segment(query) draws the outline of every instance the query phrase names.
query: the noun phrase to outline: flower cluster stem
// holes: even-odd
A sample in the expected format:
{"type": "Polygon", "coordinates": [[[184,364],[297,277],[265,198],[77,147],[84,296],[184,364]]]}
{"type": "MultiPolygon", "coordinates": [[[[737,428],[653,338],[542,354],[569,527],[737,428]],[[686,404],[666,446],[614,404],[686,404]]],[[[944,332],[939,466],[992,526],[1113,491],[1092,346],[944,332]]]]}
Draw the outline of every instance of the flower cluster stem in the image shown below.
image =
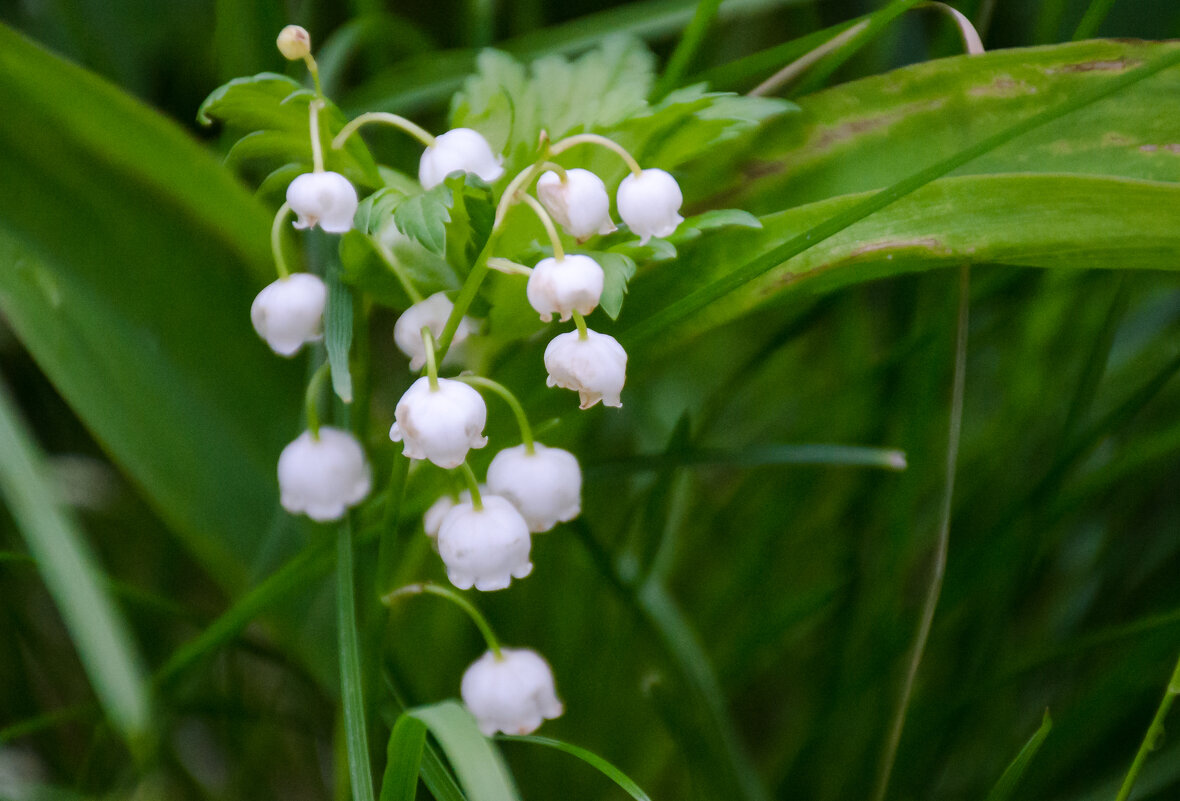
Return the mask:
{"type": "Polygon", "coordinates": [[[494,227],[492,232],[472,267],[456,299],[451,313],[437,342],[437,355],[440,360],[446,356],[459,324],[468,310],[489,270],[488,262],[500,231],[494,227]]]}
{"type": "Polygon", "coordinates": [[[514,394],[504,385],[486,377],[470,375],[459,375],[457,379],[472,386],[487,389],[499,395],[510,407],[517,421],[523,443],[527,454],[531,455],[535,454],[535,444],[530,425],[522,405],[514,394]]]}
{"type": "Polygon", "coordinates": [[[483,510],[482,498],[480,493],[478,481],[473,470],[468,462],[464,461],[459,468],[471,494],[473,508],[477,511],[483,510]]]}
{"type": "Polygon", "coordinates": [[[272,254],[279,277],[285,279],[289,277],[290,273],[283,253],[281,237],[283,223],[291,211],[290,205],[284,202],[278,210],[272,224],[271,233],[271,244],[272,254]]]}
{"type": "Polygon", "coordinates": [[[584,144],[593,144],[601,146],[613,151],[621,157],[631,172],[637,177],[641,174],[642,168],[630,153],[620,145],[609,138],[597,134],[585,133],[567,137],[552,145],[549,150],[550,154],[555,156],[573,147],[584,144]]]}
{"type": "Polygon", "coordinates": [[[426,130],[402,116],[385,112],[368,112],[360,115],[349,122],[337,135],[332,142],[333,149],[341,149],[349,137],[361,127],[370,123],[381,123],[395,127],[412,136],[424,145],[430,148],[435,142],[435,137],[426,130]]]}
{"type": "Polygon", "coordinates": [[[377,236],[368,235],[368,239],[373,249],[396,277],[412,303],[421,303],[424,298],[414,285],[404,266],[380,240],[377,236]]]}
{"type": "Polygon", "coordinates": [[[426,368],[429,384],[431,391],[438,391],[439,387],[435,343],[433,335],[429,327],[425,325],[421,330],[421,335],[425,348],[426,368]]]}
{"type": "Polygon", "coordinates": [[[553,249],[555,259],[560,262],[564,259],[564,250],[557,231],[550,216],[538,200],[527,194],[522,196],[522,200],[535,212],[544,227],[553,249]]]}
{"type": "Polygon", "coordinates": [[[400,598],[413,595],[430,594],[449,600],[465,612],[480,631],[488,646],[497,660],[502,659],[500,644],[487,620],[476,607],[456,591],[430,582],[423,582],[403,586],[381,597],[382,603],[388,606],[400,598]]]}
{"type": "Polygon", "coordinates": [[[313,167],[314,173],[320,173],[324,171],[324,162],[319,129],[318,112],[324,105],[324,101],[318,98],[309,103],[309,122],[313,167]]]}
{"type": "Polygon", "coordinates": [[[1157,747],[1164,732],[1163,722],[1177,695],[1180,695],[1180,660],[1178,660],[1171,678],[1151,723],[1148,728],[1119,791],[1115,801],[1125,801],[1129,798],[1136,779],[1149,753],[1157,747]]]}

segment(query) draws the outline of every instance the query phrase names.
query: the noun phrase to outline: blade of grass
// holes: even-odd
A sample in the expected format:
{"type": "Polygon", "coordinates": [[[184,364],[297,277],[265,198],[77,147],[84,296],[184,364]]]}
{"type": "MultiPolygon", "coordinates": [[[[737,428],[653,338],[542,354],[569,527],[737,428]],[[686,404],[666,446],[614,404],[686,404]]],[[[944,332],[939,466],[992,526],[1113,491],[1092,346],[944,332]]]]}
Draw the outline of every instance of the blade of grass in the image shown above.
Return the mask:
{"type": "Polygon", "coordinates": [[[1126,274],[1121,274],[1109,309],[1098,336],[1094,341],[1090,349],[1067,413],[1063,433],[1067,436],[1073,433],[1081,420],[1087,416],[1092,406],[1096,392],[1105,372],[1112,346],[1120,325],[1127,311],[1129,303],[1129,296],[1126,274]]]}
{"type": "Polygon", "coordinates": [[[357,629],[352,529],[347,517],[337,526],[337,619],[339,646],[341,684],[349,768],[353,801],[373,801],[374,795],[364,705],[360,650],[357,629]]]}
{"type": "Polygon", "coordinates": [[[623,332],[618,338],[627,346],[649,338],[757,277],[933,181],[1022,135],[1118,92],[1180,62],[1180,51],[1172,51],[1105,84],[1078,93],[1068,101],[1035,114],[964,149],[944,160],[910,175],[894,184],[871,195],[857,204],[762,254],[726,275],[675,301],[623,332]]]}
{"type": "Polygon", "coordinates": [[[518,801],[519,796],[506,766],[490,740],[479,731],[474,719],[464,706],[454,700],[408,710],[404,713],[424,722],[441,746],[471,801],[518,801]]]}
{"type": "Polygon", "coordinates": [[[650,797],[632,780],[619,769],[601,757],[586,749],[555,739],[533,735],[522,736],[501,736],[497,738],[504,741],[532,743],[551,747],[576,757],[582,760],[602,773],[613,781],[636,801],[651,801],[650,797]]]}
{"type": "Polygon", "coordinates": [[[103,587],[103,574],[73,518],[59,503],[43,458],[6,385],[0,383],[0,491],[60,613],[83,666],[106,715],[135,753],[150,729],[151,710],[140,656],[125,621],[103,587]]]}
{"type": "Polygon", "coordinates": [[[985,801],[1009,801],[1024,773],[1052,729],[1052,722],[1047,709],[1040,726],[1005,770],[996,784],[988,795],[985,801]]]}
{"type": "MultiPolygon", "coordinates": [[[[438,754],[436,749],[431,743],[427,742],[424,749],[420,766],[420,775],[427,789],[437,801],[468,801],[451,772],[438,754]]],[[[389,694],[393,699],[400,710],[405,710],[407,706],[404,695],[397,685],[390,671],[387,667],[382,672],[382,677],[389,694]]]]}
{"type": "Polygon", "coordinates": [[[901,691],[894,714],[888,738],[882,753],[873,800],[884,801],[901,737],[918,669],[924,654],[945,575],[958,453],[961,435],[965,381],[970,294],[970,267],[964,266],[960,270],[956,341],[945,467],[943,500],[936,549],[928,588],[901,691]]]}
{"type": "Polygon", "coordinates": [[[697,53],[709,28],[716,19],[722,0],[699,0],[691,20],[685,29],[671,56],[663,73],[659,78],[651,94],[652,103],[657,102],[679,85],[692,60],[697,53]]]}
{"type": "Polygon", "coordinates": [[[1092,0],[1086,12],[1072,36],[1072,41],[1077,41],[1092,38],[1114,5],[1114,0],[1092,0]]]}
{"type": "Polygon", "coordinates": [[[416,793],[418,777],[424,751],[427,728],[423,722],[413,716],[403,715],[398,718],[391,732],[387,748],[387,760],[380,791],[379,801],[413,801],[416,793]]]}
{"type": "Polygon", "coordinates": [[[1164,733],[1163,722],[1176,696],[1180,694],[1180,658],[1178,660],[1171,678],[1154,716],[1124,780],[1115,801],[1127,801],[1132,790],[1137,777],[1149,753],[1157,748],[1164,733]]]}
{"type": "Polygon", "coordinates": [[[859,466],[893,470],[905,470],[907,465],[905,453],[896,449],[826,444],[752,446],[738,450],[708,449],[697,449],[667,453],[639,455],[616,461],[588,464],[587,470],[612,470],[653,471],[678,466],[730,466],[749,467],[783,465],[859,466]]]}

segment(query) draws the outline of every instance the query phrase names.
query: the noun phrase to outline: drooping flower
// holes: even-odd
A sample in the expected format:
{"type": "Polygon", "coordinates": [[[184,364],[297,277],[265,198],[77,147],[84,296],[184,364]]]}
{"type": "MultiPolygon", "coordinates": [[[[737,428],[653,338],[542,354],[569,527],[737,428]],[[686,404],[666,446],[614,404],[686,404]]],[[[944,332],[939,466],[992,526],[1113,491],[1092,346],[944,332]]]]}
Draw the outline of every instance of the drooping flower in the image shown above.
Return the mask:
{"type": "Polygon", "coordinates": [[[554,171],[547,171],[537,180],[537,195],[545,209],[563,228],[567,233],[581,242],[596,234],[608,234],[617,230],[610,217],[610,201],[605,185],[597,175],[585,169],[575,168],[566,171],[565,181],[554,171]]]}
{"type": "Polygon", "coordinates": [[[437,389],[432,389],[428,377],[422,377],[415,381],[399,400],[395,410],[395,422],[390,429],[390,439],[395,442],[404,441],[404,455],[412,459],[427,459],[438,466],[449,469],[456,467],[464,461],[470,448],[483,448],[488,442],[482,431],[486,422],[486,405],[478,392],[463,382],[439,377],[437,389]]]}
{"type": "Polygon", "coordinates": [[[554,314],[558,314],[563,322],[569,320],[573,311],[588,315],[597,307],[603,291],[605,277],[602,267],[588,255],[570,254],[559,260],[552,257],[540,260],[530,274],[526,288],[527,298],[530,304],[540,315],[542,321],[549,322],[554,314]]]}
{"type": "Polygon", "coordinates": [[[344,176],[334,172],[313,172],[299,175],[289,184],[286,195],[287,202],[298,217],[294,227],[298,229],[306,229],[318,225],[327,233],[344,233],[352,229],[354,216],[358,207],[358,198],[354,187],[344,176]]]}
{"type": "Polygon", "coordinates": [[[564,712],[563,704],[557,697],[552,670],[546,661],[532,649],[502,648],[500,659],[489,649],[466,670],[461,681],[461,698],[485,736],[491,736],[498,732],[517,735],[529,734],[538,729],[544,719],[555,719],[564,712]]]}
{"type": "Polygon", "coordinates": [[[582,475],[576,457],[568,451],[534,443],[535,453],[529,454],[523,444],[518,446],[502,450],[494,457],[487,470],[487,483],[490,491],[511,501],[521,513],[533,533],[548,531],[559,522],[566,522],[580,515],[582,475]]]}
{"type": "Polygon", "coordinates": [[[679,213],[683,200],[681,191],[675,179],[664,170],[653,168],[643,170],[639,175],[629,174],[620,183],[617,193],[617,203],[619,215],[632,231],[641,237],[641,244],[645,244],[652,236],[664,237],[673,233],[683,218],[679,213]]]}
{"type": "Polygon", "coordinates": [[[621,407],[621,394],[625,381],[627,354],[620,344],[611,336],[588,330],[586,339],[582,339],[576,330],[556,336],[545,349],[544,362],[549,375],[547,381],[549,387],[557,386],[577,391],[580,396],[580,408],[587,409],[600,401],[606,406],[621,407]]]}
{"type": "Polygon", "coordinates": [[[437,535],[437,545],[451,583],[464,590],[474,587],[481,591],[493,591],[508,588],[512,578],[525,578],[534,568],[529,558],[531,540],[527,524],[512,502],[495,494],[482,495],[482,508],[476,509],[470,500],[458,502],[443,518],[437,535]]]}
{"type": "Polygon", "coordinates": [[[436,137],[434,143],[424,149],[419,166],[419,179],[424,189],[428,190],[441,183],[450,173],[458,171],[472,173],[491,184],[503,175],[502,159],[494,154],[487,140],[477,131],[467,128],[456,128],[436,137]]]}
{"type": "MultiPolygon", "coordinates": [[[[435,548],[437,552],[437,536],[443,520],[448,512],[455,507],[458,503],[471,501],[471,492],[465,489],[459,494],[458,499],[450,495],[444,495],[437,499],[426,511],[423,515],[423,526],[425,534],[434,541],[435,548]]],[[[481,495],[490,490],[482,483],[479,487],[481,495]]]]}
{"type": "Polygon", "coordinates": [[[267,343],[276,354],[290,357],[301,348],[304,343],[321,339],[323,315],[327,297],[326,286],[319,277],[308,273],[295,273],[270,283],[255,298],[251,307],[251,320],[256,331],[267,343]]]}
{"type": "Polygon", "coordinates": [[[319,522],[340,519],[347,508],[357,504],[367,496],[371,487],[370,469],[360,444],[348,431],[321,425],[318,439],[307,430],[282,450],[278,463],[278,475],[281,505],[292,514],[302,513],[319,522]]]}
{"type": "MultiPolygon", "coordinates": [[[[447,297],[445,293],[439,292],[413,305],[400,316],[394,326],[394,340],[399,349],[410,358],[410,368],[415,371],[421,369],[426,363],[425,345],[422,339],[421,330],[425,327],[429,329],[436,340],[440,337],[453,308],[453,304],[447,297]]],[[[460,321],[451,342],[452,348],[461,344],[474,329],[475,323],[470,317],[463,317],[460,321]]]]}

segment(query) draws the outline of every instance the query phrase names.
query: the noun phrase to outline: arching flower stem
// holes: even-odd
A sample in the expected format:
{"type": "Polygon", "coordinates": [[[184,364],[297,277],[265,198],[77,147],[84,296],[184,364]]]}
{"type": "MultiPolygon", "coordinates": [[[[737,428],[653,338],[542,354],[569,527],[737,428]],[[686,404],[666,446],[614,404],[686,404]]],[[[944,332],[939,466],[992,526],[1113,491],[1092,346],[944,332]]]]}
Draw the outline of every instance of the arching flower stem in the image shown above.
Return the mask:
{"type": "Polygon", "coordinates": [[[318,410],[318,402],[324,384],[330,374],[330,365],[326,360],[312,375],[305,392],[305,407],[309,430],[314,440],[319,441],[320,420],[318,410]]]}
{"type": "Polygon", "coordinates": [[[304,62],[312,79],[315,93],[318,99],[324,97],[322,89],[318,66],[313,56],[309,52],[302,57],[304,62]]]}
{"type": "Polygon", "coordinates": [[[548,171],[552,171],[558,175],[560,182],[564,185],[567,181],[568,177],[566,169],[562,166],[554,162],[546,161],[541,166],[541,170],[548,171]]]}
{"type": "Polygon", "coordinates": [[[420,303],[425,299],[413,284],[404,266],[399,262],[377,236],[369,234],[367,237],[373,249],[398,280],[413,304],[420,303]]]}
{"type": "Polygon", "coordinates": [[[272,254],[279,277],[284,279],[289,277],[290,273],[283,253],[281,236],[284,221],[291,212],[289,203],[284,202],[279,208],[272,224],[271,235],[271,244],[272,254]]]}
{"type": "Polygon", "coordinates": [[[435,344],[432,332],[428,326],[424,326],[421,330],[421,334],[425,349],[426,365],[426,370],[429,382],[430,389],[437,392],[439,388],[438,380],[435,344]]]}
{"type": "Polygon", "coordinates": [[[577,311],[573,311],[572,316],[579,332],[579,340],[588,340],[588,330],[583,315],[577,311]]]}
{"type": "Polygon", "coordinates": [[[469,463],[465,460],[459,468],[464,478],[471,496],[472,505],[475,510],[483,510],[483,505],[482,498],[479,489],[478,481],[469,463]]]}
{"type": "Polygon", "coordinates": [[[608,138],[597,134],[585,133],[568,137],[550,146],[549,154],[555,156],[573,147],[584,144],[594,144],[611,150],[620,156],[634,175],[639,176],[642,172],[642,168],[629,152],[619,144],[608,138]]]}
{"type": "Polygon", "coordinates": [[[337,135],[332,142],[333,149],[341,149],[349,137],[362,126],[371,123],[381,123],[395,127],[412,136],[427,147],[432,146],[435,142],[435,137],[426,130],[406,118],[395,114],[384,112],[368,112],[360,115],[349,122],[337,135]]]}
{"type": "Polygon", "coordinates": [[[566,257],[557,231],[550,216],[538,200],[530,195],[524,194],[522,199],[536,214],[544,227],[553,249],[554,258],[560,263],[566,257]]]}
{"type": "Polygon", "coordinates": [[[320,173],[324,171],[324,162],[321,142],[319,133],[318,112],[324,105],[324,101],[318,97],[309,104],[309,122],[313,167],[313,172],[320,173]]]}
{"type": "Polygon", "coordinates": [[[486,377],[470,375],[459,375],[456,379],[475,387],[489,390],[499,395],[510,407],[517,421],[521,436],[526,452],[530,455],[535,454],[535,447],[531,427],[523,407],[517,398],[506,386],[486,377]]]}
{"type": "Polygon", "coordinates": [[[487,620],[477,608],[459,593],[446,587],[429,582],[421,582],[400,587],[381,597],[381,602],[387,606],[404,597],[423,594],[431,594],[450,601],[466,613],[482,634],[489,649],[497,660],[503,659],[500,644],[487,620]]]}

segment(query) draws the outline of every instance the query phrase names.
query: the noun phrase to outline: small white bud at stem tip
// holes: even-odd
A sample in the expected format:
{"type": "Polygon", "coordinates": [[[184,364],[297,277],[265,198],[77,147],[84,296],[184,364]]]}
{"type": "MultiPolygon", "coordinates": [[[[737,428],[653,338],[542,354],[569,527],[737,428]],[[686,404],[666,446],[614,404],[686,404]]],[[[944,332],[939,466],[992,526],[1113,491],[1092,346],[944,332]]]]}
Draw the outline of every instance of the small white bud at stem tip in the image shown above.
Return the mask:
{"type": "Polygon", "coordinates": [[[302,59],[308,56],[311,50],[310,36],[307,30],[297,25],[288,25],[282,29],[276,40],[277,47],[285,58],[292,61],[302,59]]]}

